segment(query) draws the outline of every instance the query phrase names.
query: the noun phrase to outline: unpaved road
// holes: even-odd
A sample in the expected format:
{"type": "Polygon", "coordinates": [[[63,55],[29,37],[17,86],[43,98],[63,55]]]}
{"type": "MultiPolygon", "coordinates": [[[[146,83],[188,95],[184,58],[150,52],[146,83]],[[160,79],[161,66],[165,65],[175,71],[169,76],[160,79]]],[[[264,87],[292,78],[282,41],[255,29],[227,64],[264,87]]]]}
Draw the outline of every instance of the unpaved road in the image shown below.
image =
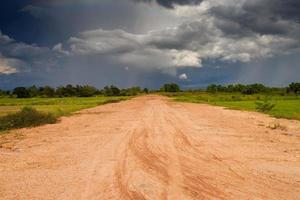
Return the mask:
{"type": "Polygon", "coordinates": [[[53,200],[91,200],[95,199],[104,200],[110,199],[131,200],[147,199],[151,200],[232,199],[242,200],[246,199],[257,200],[261,199],[300,200],[300,122],[275,119],[262,114],[247,112],[227,110],[222,108],[205,105],[172,102],[165,97],[155,96],[143,96],[124,102],[106,105],[82,111],[71,117],[62,118],[60,123],[36,128],[19,130],[0,138],[1,145],[0,152],[0,200],[53,200]],[[274,121],[281,126],[273,130],[269,127],[274,121]]]}

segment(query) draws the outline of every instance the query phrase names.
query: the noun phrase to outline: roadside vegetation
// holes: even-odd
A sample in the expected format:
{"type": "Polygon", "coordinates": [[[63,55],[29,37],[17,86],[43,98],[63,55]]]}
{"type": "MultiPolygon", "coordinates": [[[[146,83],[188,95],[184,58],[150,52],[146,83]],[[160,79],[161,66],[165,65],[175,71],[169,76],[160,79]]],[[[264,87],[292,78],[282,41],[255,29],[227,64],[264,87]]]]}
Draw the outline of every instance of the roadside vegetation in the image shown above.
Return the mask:
{"type": "Polygon", "coordinates": [[[24,107],[19,111],[15,113],[6,115],[7,116],[0,117],[0,131],[4,131],[16,128],[31,127],[33,127],[45,124],[51,124],[56,122],[57,118],[52,114],[48,113],[40,112],[33,108],[29,107],[24,107]]]}
{"type": "Polygon", "coordinates": [[[148,89],[142,89],[138,87],[134,87],[125,89],[120,89],[115,86],[107,86],[100,90],[90,86],[78,86],[67,85],[56,88],[53,88],[48,86],[42,87],[38,87],[34,86],[30,87],[18,87],[10,91],[6,91],[0,90],[0,131],[10,130],[11,129],[36,126],[55,122],[59,117],[67,115],[79,110],[109,103],[113,103],[128,99],[139,94],[148,93],[148,89]]]}
{"type": "Polygon", "coordinates": [[[283,118],[294,119],[300,120],[300,83],[291,83],[288,87],[278,88],[273,88],[265,86],[261,84],[244,85],[240,84],[223,86],[214,84],[210,85],[205,89],[199,90],[190,90],[178,92],[171,92],[163,91],[162,95],[163,94],[171,97],[177,101],[197,103],[206,103],[214,105],[226,107],[232,109],[238,109],[243,110],[256,111],[266,113],[271,115],[275,117],[283,118]]]}

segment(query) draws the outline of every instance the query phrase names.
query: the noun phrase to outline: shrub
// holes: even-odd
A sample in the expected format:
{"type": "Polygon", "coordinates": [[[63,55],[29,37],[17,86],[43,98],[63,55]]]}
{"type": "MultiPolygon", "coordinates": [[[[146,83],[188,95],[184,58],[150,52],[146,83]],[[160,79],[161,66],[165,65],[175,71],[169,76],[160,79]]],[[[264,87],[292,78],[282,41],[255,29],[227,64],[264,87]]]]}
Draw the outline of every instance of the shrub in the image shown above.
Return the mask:
{"type": "Polygon", "coordinates": [[[276,105],[270,102],[270,101],[266,99],[267,100],[265,100],[262,102],[256,102],[256,110],[260,111],[261,112],[270,112],[275,106],[276,105]]]}
{"type": "Polygon", "coordinates": [[[16,128],[33,127],[45,124],[50,124],[54,123],[58,120],[51,114],[40,112],[33,108],[28,107],[24,107],[21,111],[18,112],[13,114],[9,114],[0,118],[0,131],[3,131],[12,129],[16,128]]]}

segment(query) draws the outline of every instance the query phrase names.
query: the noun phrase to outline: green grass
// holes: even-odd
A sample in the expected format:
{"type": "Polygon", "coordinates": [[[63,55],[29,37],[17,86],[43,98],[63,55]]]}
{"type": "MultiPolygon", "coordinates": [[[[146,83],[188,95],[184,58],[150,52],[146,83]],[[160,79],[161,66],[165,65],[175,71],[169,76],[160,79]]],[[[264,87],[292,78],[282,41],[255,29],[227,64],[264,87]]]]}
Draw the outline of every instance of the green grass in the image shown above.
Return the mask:
{"type": "Polygon", "coordinates": [[[79,110],[87,108],[94,107],[98,105],[101,105],[106,103],[115,102],[128,99],[128,97],[109,97],[99,96],[101,97],[78,98],[30,98],[26,99],[8,98],[0,98],[0,116],[2,116],[20,111],[24,107],[29,106],[38,110],[39,111],[48,112],[58,117],[59,116],[66,115],[79,110]]]}
{"type": "Polygon", "coordinates": [[[30,98],[26,99],[8,98],[0,98],[0,131],[12,129],[13,128],[28,127],[47,123],[47,120],[52,117],[56,119],[61,116],[69,115],[74,112],[82,109],[89,108],[108,103],[112,103],[121,101],[129,99],[131,97],[110,97],[98,96],[100,97],[76,98],[30,98]],[[28,122],[21,119],[26,119],[25,115],[28,114],[28,112],[24,114],[23,109],[25,107],[29,107],[34,110],[35,116],[48,116],[46,122],[40,122],[35,118],[28,122]],[[23,121],[19,123],[18,119],[23,121]]]}
{"type": "Polygon", "coordinates": [[[257,108],[256,102],[261,101],[267,98],[270,102],[275,104],[275,107],[270,111],[266,113],[271,115],[275,117],[282,118],[295,119],[300,120],[300,96],[290,95],[284,95],[284,96],[276,94],[276,95],[269,94],[265,94],[245,95],[238,93],[215,93],[215,94],[204,92],[181,92],[183,93],[169,94],[164,94],[171,97],[177,101],[196,103],[206,103],[214,105],[221,106],[232,109],[246,110],[253,111],[257,111],[256,106],[257,108]]]}

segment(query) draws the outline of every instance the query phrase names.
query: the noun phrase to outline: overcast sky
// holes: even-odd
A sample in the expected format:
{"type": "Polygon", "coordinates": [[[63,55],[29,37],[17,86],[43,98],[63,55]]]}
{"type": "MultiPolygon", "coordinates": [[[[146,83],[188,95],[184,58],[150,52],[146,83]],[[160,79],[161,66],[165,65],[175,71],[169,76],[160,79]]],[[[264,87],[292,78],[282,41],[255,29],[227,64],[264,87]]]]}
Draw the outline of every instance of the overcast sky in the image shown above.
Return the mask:
{"type": "Polygon", "coordinates": [[[137,85],[153,88],[157,87],[166,82],[175,82],[186,88],[195,87],[202,87],[212,83],[228,84],[233,83],[252,83],[259,82],[274,86],[282,86],[294,81],[300,81],[300,0],[137,0],[2,0],[0,8],[0,89],[10,89],[17,86],[42,85],[58,86],[62,84],[89,84],[100,88],[109,84],[114,84],[120,87],[127,87],[137,85]]]}

